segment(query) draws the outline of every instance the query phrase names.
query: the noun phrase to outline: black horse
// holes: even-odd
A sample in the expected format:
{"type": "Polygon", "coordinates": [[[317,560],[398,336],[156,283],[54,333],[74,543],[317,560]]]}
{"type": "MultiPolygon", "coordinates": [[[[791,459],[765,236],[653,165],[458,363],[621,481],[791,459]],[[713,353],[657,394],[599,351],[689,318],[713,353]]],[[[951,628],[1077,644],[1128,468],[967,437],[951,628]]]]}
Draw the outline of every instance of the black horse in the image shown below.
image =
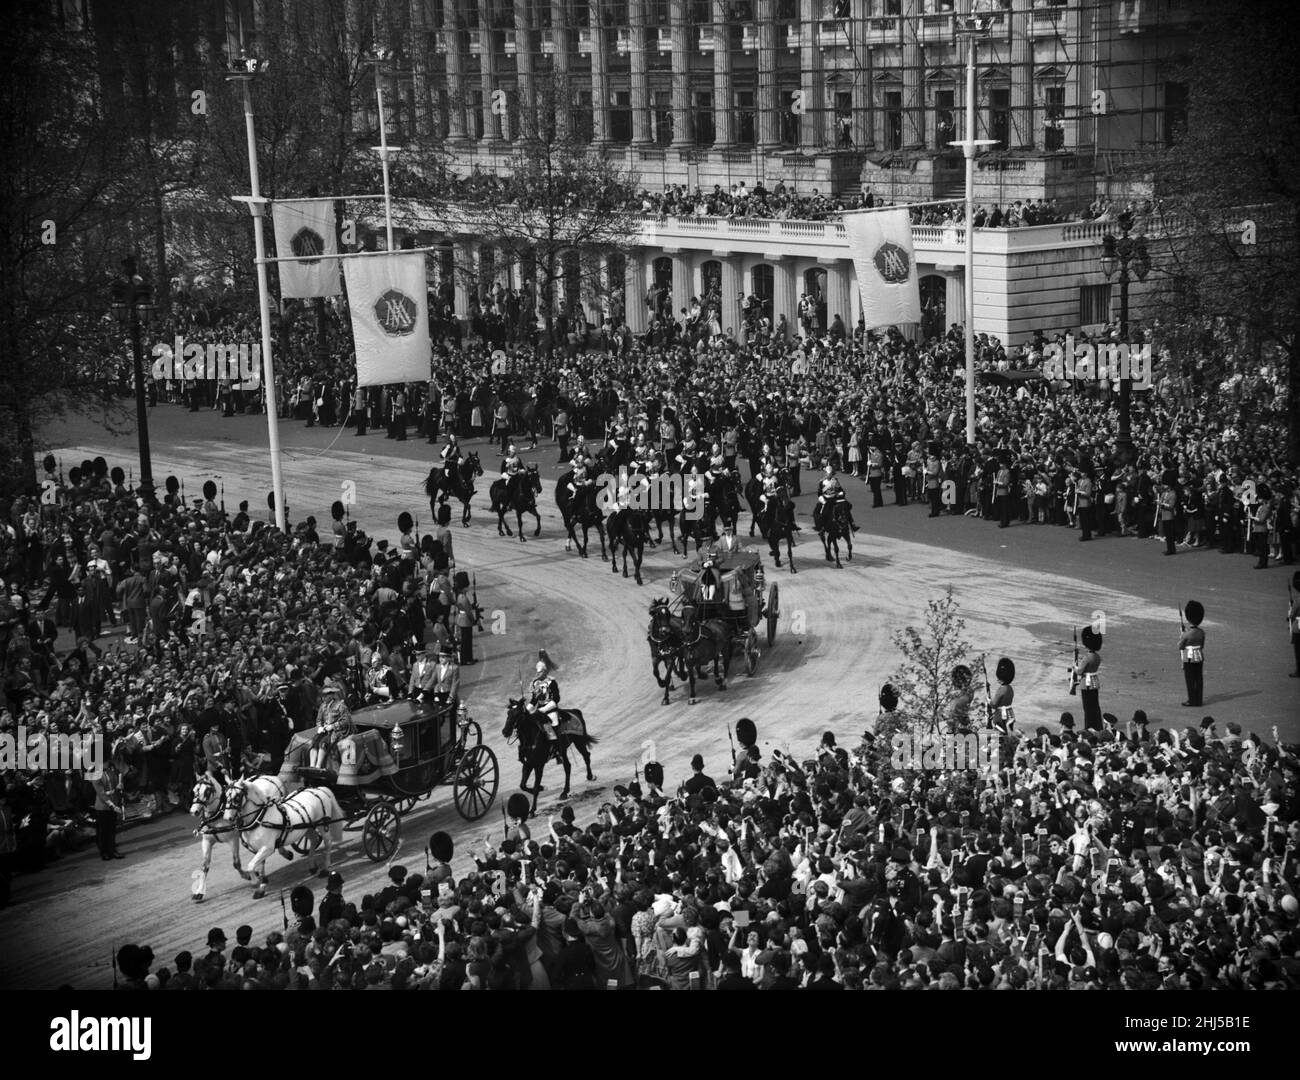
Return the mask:
{"type": "Polygon", "coordinates": [[[542,491],[540,475],[536,465],[530,464],[522,471],[508,478],[502,478],[493,482],[490,489],[492,511],[498,515],[498,535],[514,535],[505,519],[507,513],[513,510],[515,514],[520,542],[526,541],[522,524],[523,513],[531,514],[537,522],[533,535],[539,537],[541,529],[540,515],[537,509],[536,496],[542,491]]]}
{"type": "Polygon", "coordinates": [[[635,580],[638,585],[643,585],[641,569],[648,532],[648,515],[641,509],[619,508],[609,515],[607,523],[612,571],[618,573],[618,549],[623,548],[623,577],[628,577],[628,555],[632,556],[635,580]]]}
{"type": "Polygon", "coordinates": [[[689,684],[689,704],[696,704],[696,679],[706,676],[708,665],[712,664],[715,683],[720,691],[726,691],[726,679],[729,672],[733,640],[728,626],[720,619],[700,619],[693,604],[684,604],[680,620],[669,618],[680,635],[681,642],[678,653],[678,676],[689,684]]]}
{"type": "Polygon", "coordinates": [[[528,709],[523,699],[508,700],[506,723],[502,735],[508,740],[515,736],[518,740],[518,755],[522,768],[520,789],[532,793],[532,811],[536,812],[538,794],[543,790],[542,779],[545,764],[553,759],[562,764],[566,780],[560,799],[569,797],[571,768],[567,752],[570,745],[577,750],[585,762],[588,782],[596,780],[591,766],[590,749],[598,740],[587,733],[584,716],[580,710],[559,710],[555,723],[556,739],[548,739],[537,713],[528,709]],[[535,776],[535,786],[530,788],[527,781],[530,775],[535,776]]]}
{"type": "Polygon", "coordinates": [[[843,540],[847,548],[847,560],[851,561],[853,557],[852,535],[849,508],[846,502],[839,501],[820,507],[817,523],[817,530],[825,548],[826,560],[835,562],[837,568],[841,568],[839,540],[843,540]]]}
{"type": "Polygon", "coordinates": [[[594,527],[600,536],[602,559],[607,559],[605,517],[597,502],[597,494],[594,485],[588,484],[580,487],[577,498],[570,489],[575,474],[570,470],[561,476],[556,486],[555,493],[556,504],[561,514],[567,536],[566,551],[571,550],[571,545],[576,543],[581,557],[588,558],[589,531],[594,527]],[[576,525],[582,528],[582,540],[578,540],[575,530],[576,525]]]}
{"type": "Polygon", "coordinates": [[[760,515],[760,528],[767,541],[776,566],[781,567],[780,544],[783,539],[786,544],[790,573],[797,573],[793,560],[793,536],[797,528],[795,521],[795,506],[784,484],[777,486],[776,492],[768,497],[760,515]]]}
{"type": "Polygon", "coordinates": [[[471,515],[470,503],[475,491],[474,478],[484,475],[477,452],[472,452],[458,462],[455,468],[451,470],[436,466],[432,468],[425,482],[425,491],[430,500],[430,510],[436,522],[438,505],[446,501],[449,496],[456,498],[462,505],[462,525],[468,527],[471,515]]]}
{"type": "Polygon", "coordinates": [[[673,620],[668,600],[664,598],[655,598],[649,609],[651,622],[647,635],[652,661],[652,672],[658,685],[664,690],[662,705],[669,705],[674,671],[680,664],[679,654],[681,647],[680,620],[673,620]]]}

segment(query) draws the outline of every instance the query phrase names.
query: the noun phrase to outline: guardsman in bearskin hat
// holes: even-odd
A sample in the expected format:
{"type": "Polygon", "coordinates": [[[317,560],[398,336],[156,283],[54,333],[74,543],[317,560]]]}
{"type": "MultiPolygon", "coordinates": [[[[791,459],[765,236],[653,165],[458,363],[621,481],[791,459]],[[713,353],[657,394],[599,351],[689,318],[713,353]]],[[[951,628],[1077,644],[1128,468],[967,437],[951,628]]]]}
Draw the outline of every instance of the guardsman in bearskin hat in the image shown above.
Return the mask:
{"type": "Polygon", "coordinates": [[[529,687],[528,711],[536,714],[548,739],[554,741],[557,736],[554,724],[558,720],[560,695],[558,682],[550,676],[555,667],[545,650],[539,650],[539,658],[535,667],[536,674],[529,687]]]}
{"type": "Polygon", "coordinates": [[[313,893],[306,885],[299,885],[293,889],[290,895],[290,906],[296,918],[296,928],[300,935],[309,935],[314,933],[316,929],[316,923],[312,913],[315,905],[313,893]]]}
{"type": "Polygon", "coordinates": [[[1102,714],[1099,702],[1099,670],[1101,662],[1099,651],[1103,642],[1102,636],[1089,625],[1083,629],[1080,636],[1085,652],[1075,667],[1073,673],[1075,681],[1080,688],[1081,699],[1084,707],[1084,730],[1102,730],[1102,714]]]}
{"type": "Polygon", "coordinates": [[[426,870],[425,880],[432,891],[444,882],[454,885],[453,875],[450,863],[454,853],[454,841],[448,833],[439,830],[431,835],[426,852],[429,861],[426,870]]]}
{"type": "Polygon", "coordinates": [[[1289,676],[1293,678],[1300,678],[1300,571],[1296,571],[1293,575],[1291,587],[1294,591],[1290,596],[1287,618],[1291,641],[1295,657],[1295,668],[1289,676]]]}
{"type": "Polygon", "coordinates": [[[761,770],[759,763],[760,753],[757,743],[757,733],[756,726],[752,720],[744,716],[735,723],[736,738],[741,748],[737,754],[732,777],[733,783],[740,784],[746,779],[757,777],[761,770]]]}
{"type": "Polygon", "coordinates": [[[1009,732],[1015,718],[1012,706],[1014,699],[1014,690],[1012,686],[1016,673],[1014,663],[1009,657],[1001,657],[994,670],[998,685],[990,697],[990,711],[989,724],[1005,733],[1009,732]]]}
{"type": "Polygon", "coordinates": [[[1186,602],[1184,612],[1188,625],[1180,637],[1179,646],[1187,692],[1187,700],[1183,702],[1184,706],[1198,707],[1202,706],[1205,633],[1201,626],[1204,616],[1204,608],[1200,602],[1193,600],[1186,602]]]}

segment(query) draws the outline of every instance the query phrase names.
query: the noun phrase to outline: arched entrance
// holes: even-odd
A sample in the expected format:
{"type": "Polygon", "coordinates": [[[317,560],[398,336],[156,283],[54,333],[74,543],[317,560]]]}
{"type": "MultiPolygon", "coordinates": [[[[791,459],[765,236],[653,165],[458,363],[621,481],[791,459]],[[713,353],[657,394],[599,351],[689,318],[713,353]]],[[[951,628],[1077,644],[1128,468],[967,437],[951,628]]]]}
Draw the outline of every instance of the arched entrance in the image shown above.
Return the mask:
{"type": "Polygon", "coordinates": [[[827,327],[827,274],[825,269],[816,266],[804,272],[802,293],[806,294],[812,302],[812,324],[804,329],[814,333],[819,333],[827,327]]]}
{"type": "Polygon", "coordinates": [[[940,275],[931,274],[920,278],[921,333],[922,340],[942,337],[946,329],[947,321],[946,303],[947,285],[946,279],[940,275]]]}
{"type": "Polygon", "coordinates": [[[751,270],[751,285],[750,292],[760,300],[761,313],[769,318],[773,318],[774,284],[774,270],[772,266],[765,264],[758,264],[751,270]]]}
{"type": "Polygon", "coordinates": [[[722,264],[714,259],[703,263],[700,268],[701,278],[701,287],[700,298],[702,303],[706,305],[711,304],[716,308],[720,307],[721,298],[722,264]]]}
{"type": "Polygon", "coordinates": [[[672,258],[668,256],[662,256],[655,259],[652,264],[652,289],[655,293],[657,298],[654,313],[659,314],[666,310],[671,311],[672,267],[672,258]]]}

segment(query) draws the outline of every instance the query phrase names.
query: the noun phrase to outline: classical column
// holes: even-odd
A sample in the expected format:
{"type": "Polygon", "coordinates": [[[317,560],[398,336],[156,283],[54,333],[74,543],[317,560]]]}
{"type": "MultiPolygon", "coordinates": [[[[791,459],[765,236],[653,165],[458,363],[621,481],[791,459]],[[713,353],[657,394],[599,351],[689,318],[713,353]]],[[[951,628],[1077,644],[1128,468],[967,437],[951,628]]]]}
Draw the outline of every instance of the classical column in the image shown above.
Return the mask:
{"type": "Polygon", "coordinates": [[[665,248],[664,253],[672,257],[671,310],[674,320],[681,320],[681,309],[685,308],[689,309],[691,296],[693,295],[690,253],[681,249],[665,248]]]}
{"type": "Polygon", "coordinates": [[[1033,93],[1033,44],[1028,34],[1031,12],[1026,6],[1023,10],[1011,12],[1012,24],[1012,34],[1010,52],[1010,98],[1012,130],[1009,134],[1009,146],[1018,149],[1032,149],[1035,144],[1033,93]]]}
{"type": "Polygon", "coordinates": [[[780,131],[779,110],[789,105],[778,101],[777,90],[776,58],[777,42],[776,0],[757,0],[758,34],[758,90],[757,103],[759,130],[758,137],[760,150],[772,150],[780,145],[780,131]]]}
{"type": "Polygon", "coordinates": [[[840,316],[847,332],[851,334],[853,326],[852,318],[851,283],[850,275],[851,263],[845,259],[837,259],[826,264],[826,308],[827,328],[833,323],[836,315],[840,316]]]}
{"type": "Polygon", "coordinates": [[[798,301],[798,292],[793,260],[780,254],[765,252],[762,259],[773,267],[773,325],[779,323],[781,315],[785,315],[791,339],[797,338],[799,330],[797,305],[798,301]]]}
{"type": "Polygon", "coordinates": [[[470,300],[477,290],[478,254],[478,242],[459,238],[455,243],[454,287],[455,291],[454,306],[456,315],[462,319],[468,316],[470,300]]]}
{"type": "Polygon", "coordinates": [[[735,122],[733,80],[733,61],[731,52],[728,13],[728,0],[713,0],[713,22],[712,31],[714,36],[713,69],[713,108],[715,132],[714,149],[729,149],[735,142],[735,122]]]}
{"type": "Polygon", "coordinates": [[[631,97],[634,146],[650,146],[653,142],[650,129],[650,105],[648,71],[647,12],[647,0],[630,0],[629,19],[631,29],[630,66],[631,97]]]}
{"type": "Polygon", "coordinates": [[[530,16],[530,5],[528,0],[514,0],[514,20],[516,39],[516,81],[520,115],[520,132],[528,136],[535,132],[537,116],[536,107],[536,91],[534,65],[533,38],[530,16]]]}
{"type": "Polygon", "coordinates": [[[946,275],[945,304],[946,311],[945,320],[948,325],[956,324],[965,325],[965,302],[964,273],[961,269],[946,275]]]}
{"type": "Polygon", "coordinates": [[[570,66],[570,44],[571,34],[568,3],[564,0],[551,0],[551,31],[554,48],[552,60],[557,99],[554,103],[557,135],[560,139],[568,138],[572,133],[572,89],[569,78],[570,66]]]}
{"type": "Polygon", "coordinates": [[[694,143],[691,120],[690,97],[690,79],[689,64],[692,47],[689,41],[690,29],[687,0],[670,0],[670,19],[672,39],[672,53],[671,100],[673,120],[673,133],[672,146],[677,149],[689,149],[694,143]]]}
{"type": "Polygon", "coordinates": [[[464,51],[464,41],[461,23],[461,17],[455,2],[444,3],[444,19],[443,30],[446,41],[446,66],[449,109],[449,141],[462,146],[467,140],[465,79],[467,66],[464,51]]]}
{"type": "Polygon", "coordinates": [[[645,295],[647,287],[647,262],[648,254],[644,249],[636,248],[628,253],[626,260],[624,299],[625,317],[630,330],[636,334],[644,334],[648,328],[648,313],[645,302],[645,295]]]}
{"type": "Polygon", "coordinates": [[[738,336],[742,334],[742,309],[740,295],[743,290],[743,280],[738,259],[729,251],[715,251],[710,254],[721,262],[721,323],[724,333],[729,331],[738,336]]]}
{"type": "Polygon", "coordinates": [[[501,88],[497,75],[494,44],[495,32],[492,26],[493,0],[479,0],[480,74],[484,131],[483,143],[491,145],[501,142],[503,134],[508,135],[508,128],[503,133],[501,127],[502,115],[493,111],[493,99],[495,91],[501,88]]]}
{"type": "MultiPolygon", "coordinates": [[[[412,91],[414,110],[415,136],[426,139],[432,136],[434,131],[429,58],[429,50],[421,48],[412,55],[412,91]]],[[[422,41],[427,41],[430,24],[428,20],[429,12],[424,0],[413,0],[410,6],[411,28],[412,36],[422,41]]]]}
{"type": "Polygon", "coordinates": [[[925,146],[924,113],[924,76],[922,47],[919,39],[923,6],[921,0],[904,0],[906,15],[902,53],[903,105],[903,148],[919,148],[925,146]]]}
{"type": "Polygon", "coordinates": [[[824,140],[823,124],[825,119],[823,106],[824,82],[821,51],[816,41],[821,0],[800,0],[800,88],[803,94],[804,113],[799,119],[799,145],[804,152],[822,147],[824,140]]]}
{"type": "Polygon", "coordinates": [[[593,0],[589,6],[589,22],[592,30],[591,77],[591,86],[593,117],[593,142],[598,145],[608,143],[610,136],[610,88],[608,68],[609,29],[605,24],[602,4],[593,0]]]}

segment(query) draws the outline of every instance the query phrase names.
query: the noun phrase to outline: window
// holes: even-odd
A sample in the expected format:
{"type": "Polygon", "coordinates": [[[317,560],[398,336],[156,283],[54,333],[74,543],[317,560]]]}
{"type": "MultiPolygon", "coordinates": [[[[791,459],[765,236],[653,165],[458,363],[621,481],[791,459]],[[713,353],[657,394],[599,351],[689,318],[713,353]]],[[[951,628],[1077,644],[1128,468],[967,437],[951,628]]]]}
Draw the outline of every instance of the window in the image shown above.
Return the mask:
{"type": "Polygon", "coordinates": [[[673,122],[670,91],[656,91],[654,94],[653,113],[655,128],[655,142],[661,146],[667,146],[671,144],[673,137],[673,122]]]}
{"type": "Polygon", "coordinates": [[[481,90],[471,91],[470,100],[470,110],[472,115],[474,136],[477,139],[483,139],[485,131],[483,112],[483,95],[481,90]]]}
{"type": "Polygon", "coordinates": [[[697,144],[704,146],[712,145],[715,140],[715,124],[713,108],[713,97],[712,92],[698,91],[693,94],[695,110],[695,131],[697,144]]]}
{"type": "Polygon", "coordinates": [[[884,94],[885,116],[885,150],[900,150],[903,142],[903,128],[902,95],[901,91],[889,91],[884,94]]]}
{"type": "Polygon", "coordinates": [[[950,89],[936,90],[934,95],[935,109],[935,128],[936,148],[942,151],[948,148],[948,144],[956,138],[956,133],[954,111],[954,91],[950,89]]]}
{"type": "Polygon", "coordinates": [[[581,142],[591,142],[594,136],[593,104],[590,92],[580,90],[574,92],[572,96],[572,109],[571,113],[572,123],[571,129],[576,139],[581,142]]]}
{"type": "Polygon", "coordinates": [[[836,144],[840,147],[850,147],[854,146],[853,135],[853,120],[852,93],[848,91],[837,91],[834,96],[835,119],[836,125],[836,144]]]}
{"type": "Polygon", "coordinates": [[[697,25],[707,25],[712,23],[712,5],[711,0],[692,0],[690,12],[690,22],[697,25]]]}
{"type": "Polygon", "coordinates": [[[1187,124],[1188,89],[1186,84],[1171,82],[1164,85],[1164,104],[1162,116],[1162,141],[1165,146],[1171,146],[1179,139],[1187,124]]]}
{"type": "Polygon", "coordinates": [[[612,107],[610,113],[610,125],[609,138],[616,143],[630,143],[632,136],[632,111],[629,91],[617,91],[612,94],[612,107]]]}
{"type": "Polygon", "coordinates": [[[762,313],[769,318],[773,317],[774,283],[774,270],[772,266],[765,264],[759,264],[752,269],[751,276],[751,293],[759,298],[762,308],[762,313]]]}
{"type": "Polygon", "coordinates": [[[1094,284],[1080,287],[1079,314],[1079,326],[1099,325],[1109,322],[1111,301],[1111,283],[1094,284]]]}
{"type": "Polygon", "coordinates": [[[738,143],[742,145],[754,145],[756,141],[755,102],[755,95],[753,91],[740,91],[735,94],[735,105],[737,112],[737,131],[736,135],[738,143]]]}
{"type": "Polygon", "coordinates": [[[777,0],[777,6],[776,17],[778,21],[787,22],[797,21],[799,17],[797,0],[777,0]]]}
{"type": "Polygon", "coordinates": [[[791,145],[797,145],[799,141],[800,116],[792,112],[790,107],[792,88],[784,88],[779,93],[778,99],[781,103],[780,141],[784,144],[791,145]]]}
{"type": "Polygon", "coordinates": [[[988,137],[997,141],[996,149],[1004,150],[1008,148],[1010,119],[1009,88],[993,88],[990,93],[990,105],[989,116],[990,120],[988,137]]]}
{"type": "Polygon", "coordinates": [[[1044,119],[1045,123],[1044,140],[1044,148],[1048,151],[1055,151],[1063,149],[1065,142],[1065,86],[1047,86],[1045,90],[1045,100],[1044,119]]]}

